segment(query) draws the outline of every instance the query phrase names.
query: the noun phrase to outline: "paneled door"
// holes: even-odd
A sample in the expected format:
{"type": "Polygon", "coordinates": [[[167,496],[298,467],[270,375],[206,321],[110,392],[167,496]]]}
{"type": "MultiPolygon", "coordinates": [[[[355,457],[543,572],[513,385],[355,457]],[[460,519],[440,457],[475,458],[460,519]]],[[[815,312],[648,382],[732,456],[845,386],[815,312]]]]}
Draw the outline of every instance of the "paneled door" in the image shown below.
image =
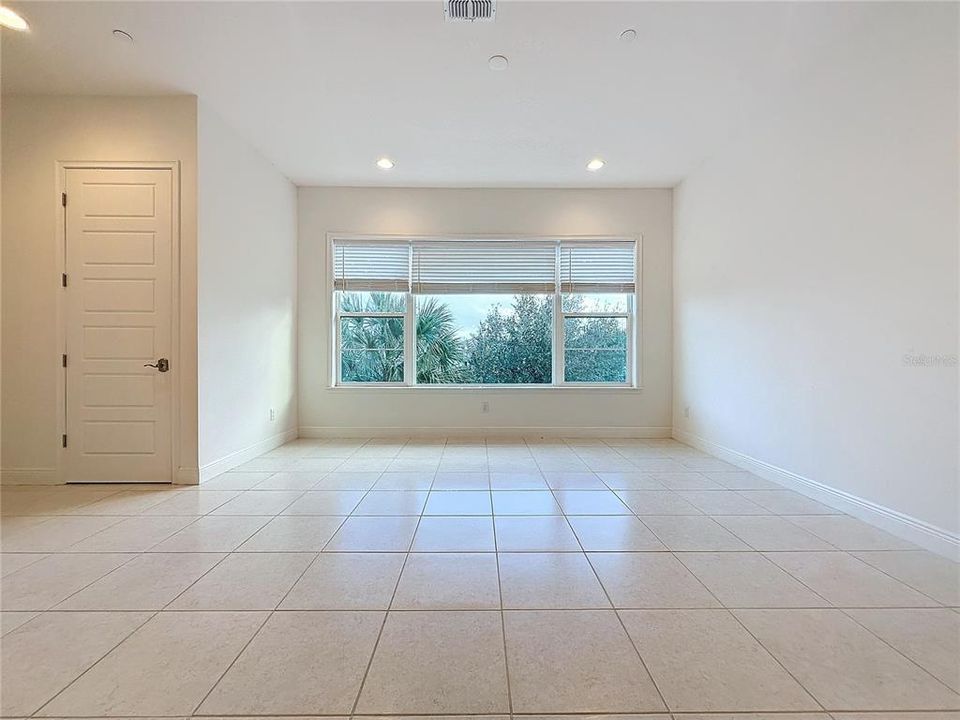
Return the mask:
{"type": "Polygon", "coordinates": [[[174,175],[171,169],[66,168],[65,174],[65,288],[65,446],[64,479],[69,482],[172,482],[172,437],[173,375],[179,370],[173,363],[173,255],[176,224],[174,201],[174,175]]]}

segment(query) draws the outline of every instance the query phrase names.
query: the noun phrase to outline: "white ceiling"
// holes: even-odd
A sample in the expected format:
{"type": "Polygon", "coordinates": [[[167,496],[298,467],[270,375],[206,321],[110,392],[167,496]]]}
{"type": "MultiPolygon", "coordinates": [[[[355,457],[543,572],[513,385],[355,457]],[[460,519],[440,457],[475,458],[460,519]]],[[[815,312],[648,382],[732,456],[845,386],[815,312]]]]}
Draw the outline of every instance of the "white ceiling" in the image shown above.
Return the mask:
{"type": "Polygon", "coordinates": [[[32,23],[29,34],[3,32],[2,63],[4,93],[129,94],[192,93],[215,110],[298,185],[498,186],[671,186],[678,182],[716,146],[758,112],[768,111],[811,61],[865,31],[880,10],[876,5],[793,3],[500,2],[494,24],[446,24],[440,0],[414,2],[9,2],[32,23]],[[504,72],[489,71],[486,60],[493,54],[507,55],[511,66],[504,72]],[[596,155],[609,161],[600,173],[588,173],[583,165],[596,155]],[[373,166],[381,154],[395,158],[397,166],[387,173],[373,166]],[[118,27],[134,35],[135,43],[117,41],[110,32],[118,27]],[[636,28],[638,38],[630,44],[617,39],[625,28],[636,28]]]}

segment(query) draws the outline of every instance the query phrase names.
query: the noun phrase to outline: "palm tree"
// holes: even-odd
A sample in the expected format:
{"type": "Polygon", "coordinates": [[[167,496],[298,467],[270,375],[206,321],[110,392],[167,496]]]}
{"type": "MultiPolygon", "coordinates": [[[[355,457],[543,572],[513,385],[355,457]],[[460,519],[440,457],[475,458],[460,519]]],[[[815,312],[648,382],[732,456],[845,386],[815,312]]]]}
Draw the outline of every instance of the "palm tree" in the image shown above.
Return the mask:
{"type": "MultiPolygon", "coordinates": [[[[341,377],[353,382],[403,382],[403,348],[404,330],[402,317],[350,317],[341,319],[341,377]]],[[[418,303],[416,324],[417,382],[428,384],[462,382],[464,377],[464,349],[462,340],[456,335],[456,325],[449,307],[435,298],[430,298],[418,303]]],[[[355,293],[345,293],[340,297],[341,309],[348,312],[405,312],[404,300],[400,295],[389,293],[372,293],[368,296],[355,293]]]]}
{"type": "Polygon", "coordinates": [[[465,365],[465,343],[456,335],[457,326],[449,306],[435,298],[431,297],[418,302],[416,310],[416,336],[417,382],[423,384],[461,383],[466,380],[465,365]]]}

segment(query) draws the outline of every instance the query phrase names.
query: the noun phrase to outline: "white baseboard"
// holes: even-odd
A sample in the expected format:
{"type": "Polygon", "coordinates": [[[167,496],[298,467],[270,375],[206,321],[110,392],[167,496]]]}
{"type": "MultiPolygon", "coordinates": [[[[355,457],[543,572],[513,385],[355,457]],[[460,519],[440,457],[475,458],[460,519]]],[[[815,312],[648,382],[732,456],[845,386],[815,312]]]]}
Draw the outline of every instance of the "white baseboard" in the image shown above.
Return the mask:
{"type": "MultiPolygon", "coordinates": [[[[9,485],[54,485],[67,484],[58,476],[57,468],[9,468],[0,470],[0,484],[9,485]]],[[[199,475],[197,468],[179,468],[174,472],[173,484],[197,484],[199,475]]]]}
{"type": "Polygon", "coordinates": [[[702,450],[766,479],[802,494],[835,509],[859,518],[896,536],[943,556],[960,561],[960,535],[938,527],[919,519],[797,474],[684,431],[675,429],[672,435],[675,439],[702,450]]]}
{"type": "Polygon", "coordinates": [[[511,426],[487,427],[418,427],[404,426],[382,427],[350,427],[300,426],[299,437],[304,438],[426,438],[449,437],[501,437],[516,438],[520,437],[569,438],[670,438],[672,429],[668,427],[533,427],[511,426]]]}
{"type": "Polygon", "coordinates": [[[296,428],[292,428],[253,444],[200,467],[199,472],[199,482],[201,483],[211,479],[294,439],[298,438],[298,432],[296,428]]]}
{"type": "Polygon", "coordinates": [[[61,484],[56,468],[5,468],[0,471],[0,484],[9,485],[50,485],[61,484]]]}

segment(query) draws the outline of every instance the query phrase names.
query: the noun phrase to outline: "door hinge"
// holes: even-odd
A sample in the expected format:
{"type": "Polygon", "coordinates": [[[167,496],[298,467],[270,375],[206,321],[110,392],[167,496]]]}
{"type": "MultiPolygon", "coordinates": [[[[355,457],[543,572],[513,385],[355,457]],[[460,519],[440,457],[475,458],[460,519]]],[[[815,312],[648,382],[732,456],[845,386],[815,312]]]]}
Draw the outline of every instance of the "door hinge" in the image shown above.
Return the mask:
{"type": "Polygon", "coordinates": [[[62,287],[66,288],[68,285],[68,277],[66,273],[62,273],[62,287]]]}
{"type": "Polygon", "coordinates": [[[61,192],[61,198],[62,206],[65,207],[67,206],[67,195],[64,191],[62,194],[61,192]]]}
{"type": "Polygon", "coordinates": [[[67,435],[63,433],[62,438],[62,447],[65,448],[67,447],[67,435]]]}
{"type": "Polygon", "coordinates": [[[67,366],[67,354],[63,354],[62,357],[62,367],[66,368],[67,366]]]}

